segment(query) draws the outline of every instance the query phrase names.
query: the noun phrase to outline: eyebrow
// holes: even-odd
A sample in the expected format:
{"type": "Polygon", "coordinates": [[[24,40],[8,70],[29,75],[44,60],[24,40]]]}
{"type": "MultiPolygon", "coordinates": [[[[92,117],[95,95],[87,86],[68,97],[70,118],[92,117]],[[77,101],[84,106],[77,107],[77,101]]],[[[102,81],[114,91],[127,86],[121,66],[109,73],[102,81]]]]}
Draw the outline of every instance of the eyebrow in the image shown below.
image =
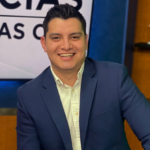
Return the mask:
{"type": "Polygon", "coordinates": [[[56,35],[61,35],[57,33],[52,33],[48,36],[50,37],[56,35]]]}
{"type": "Polygon", "coordinates": [[[77,34],[82,35],[82,33],[80,32],[76,32],[69,34],[72,35],[77,34]]]}
{"type": "MultiPolygon", "coordinates": [[[[52,33],[48,36],[50,37],[56,35],[62,35],[58,33],[52,33]]],[[[73,32],[75,33],[71,33],[70,35],[74,35],[77,34],[82,35],[82,33],[80,32],[73,32]]]]}

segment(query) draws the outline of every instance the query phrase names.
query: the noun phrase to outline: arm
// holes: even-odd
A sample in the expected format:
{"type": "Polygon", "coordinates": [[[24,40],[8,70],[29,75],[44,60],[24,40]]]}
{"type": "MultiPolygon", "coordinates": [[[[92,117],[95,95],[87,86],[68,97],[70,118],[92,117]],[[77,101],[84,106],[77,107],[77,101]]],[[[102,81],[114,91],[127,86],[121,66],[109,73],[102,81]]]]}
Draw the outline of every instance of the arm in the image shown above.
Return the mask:
{"type": "Polygon", "coordinates": [[[34,124],[30,117],[27,113],[26,109],[23,102],[23,97],[22,99],[21,95],[19,91],[17,92],[18,100],[18,104],[17,121],[17,128],[16,126],[17,134],[17,150],[42,150],[38,137],[37,132],[35,128],[34,124]]]}
{"type": "Polygon", "coordinates": [[[150,150],[150,104],[136,86],[133,82],[131,78],[129,77],[127,73],[127,69],[125,67],[121,67],[120,71],[119,80],[119,84],[118,88],[119,92],[120,104],[123,116],[127,121],[135,134],[137,137],[142,143],[143,148],[146,150],[150,150]]]}

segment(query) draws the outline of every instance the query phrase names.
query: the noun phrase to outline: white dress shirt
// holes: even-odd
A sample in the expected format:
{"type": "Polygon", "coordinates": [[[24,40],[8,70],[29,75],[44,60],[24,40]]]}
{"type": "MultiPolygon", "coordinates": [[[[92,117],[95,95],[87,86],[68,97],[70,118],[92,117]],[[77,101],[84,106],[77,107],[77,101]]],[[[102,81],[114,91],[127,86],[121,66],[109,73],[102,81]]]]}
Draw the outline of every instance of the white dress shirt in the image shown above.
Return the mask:
{"type": "Polygon", "coordinates": [[[81,150],[80,130],[79,127],[79,119],[80,97],[80,93],[82,77],[83,72],[84,68],[84,63],[83,63],[77,75],[77,79],[73,87],[67,85],[62,82],[56,75],[53,71],[52,67],[50,67],[52,73],[55,80],[56,84],[59,94],[62,104],[64,110],[68,123],[69,126],[72,143],[73,150],[81,150]]]}

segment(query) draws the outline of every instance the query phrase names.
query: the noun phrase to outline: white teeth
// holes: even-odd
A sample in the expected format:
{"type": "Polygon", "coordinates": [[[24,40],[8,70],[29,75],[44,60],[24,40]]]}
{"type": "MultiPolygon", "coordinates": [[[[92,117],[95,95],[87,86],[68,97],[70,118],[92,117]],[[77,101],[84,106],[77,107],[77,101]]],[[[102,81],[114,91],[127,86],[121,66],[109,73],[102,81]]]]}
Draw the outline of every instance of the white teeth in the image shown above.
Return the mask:
{"type": "Polygon", "coordinates": [[[61,57],[68,57],[73,56],[73,54],[60,54],[61,57]]]}

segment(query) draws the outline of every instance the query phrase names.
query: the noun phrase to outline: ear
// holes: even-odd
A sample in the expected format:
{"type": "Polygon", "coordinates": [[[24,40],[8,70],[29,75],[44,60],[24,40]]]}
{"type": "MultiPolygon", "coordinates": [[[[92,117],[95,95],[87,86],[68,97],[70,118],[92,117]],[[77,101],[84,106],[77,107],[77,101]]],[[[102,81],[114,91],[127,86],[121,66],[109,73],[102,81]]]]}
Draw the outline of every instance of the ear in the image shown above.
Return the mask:
{"type": "Polygon", "coordinates": [[[40,40],[42,46],[45,52],[47,52],[46,45],[46,40],[44,36],[42,36],[40,40]]]}
{"type": "Polygon", "coordinates": [[[86,33],[86,40],[85,38],[86,42],[85,40],[86,44],[86,50],[88,50],[88,35],[86,33]]]}

